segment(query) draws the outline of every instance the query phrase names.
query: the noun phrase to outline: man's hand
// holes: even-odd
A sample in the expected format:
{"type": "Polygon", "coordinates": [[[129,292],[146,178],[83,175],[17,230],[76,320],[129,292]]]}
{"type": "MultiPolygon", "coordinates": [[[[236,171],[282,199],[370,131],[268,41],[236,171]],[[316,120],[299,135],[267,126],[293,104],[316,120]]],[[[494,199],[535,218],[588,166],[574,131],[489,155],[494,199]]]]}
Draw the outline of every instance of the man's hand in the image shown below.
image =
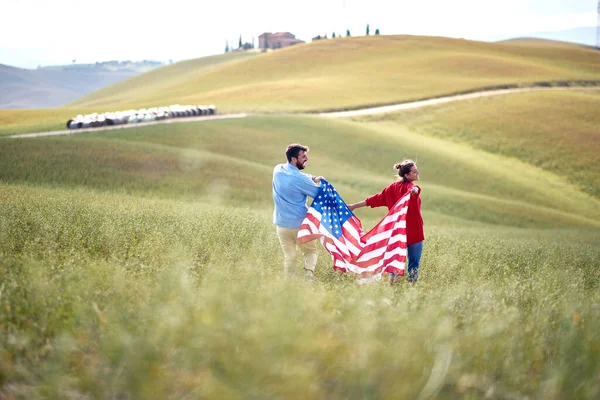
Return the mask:
{"type": "Polygon", "coordinates": [[[325,178],[322,176],[313,176],[312,178],[313,182],[316,182],[314,183],[319,184],[321,179],[325,178]]]}

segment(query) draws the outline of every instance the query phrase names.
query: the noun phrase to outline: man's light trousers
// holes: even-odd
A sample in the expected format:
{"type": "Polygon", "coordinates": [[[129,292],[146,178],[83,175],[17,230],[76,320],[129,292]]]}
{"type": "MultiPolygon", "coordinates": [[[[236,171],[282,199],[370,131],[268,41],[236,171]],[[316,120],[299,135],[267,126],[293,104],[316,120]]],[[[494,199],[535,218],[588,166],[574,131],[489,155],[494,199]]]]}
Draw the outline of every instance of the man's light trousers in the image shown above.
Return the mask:
{"type": "Polygon", "coordinates": [[[313,240],[304,244],[298,244],[297,237],[300,228],[293,229],[276,226],[277,235],[279,239],[284,255],[284,274],[286,277],[295,273],[298,253],[296,248],[299,248],[303,254],[304,258],[304,270],[306,274],[314,275],[318,252],[317,251],[317,240],[313,240]]]}

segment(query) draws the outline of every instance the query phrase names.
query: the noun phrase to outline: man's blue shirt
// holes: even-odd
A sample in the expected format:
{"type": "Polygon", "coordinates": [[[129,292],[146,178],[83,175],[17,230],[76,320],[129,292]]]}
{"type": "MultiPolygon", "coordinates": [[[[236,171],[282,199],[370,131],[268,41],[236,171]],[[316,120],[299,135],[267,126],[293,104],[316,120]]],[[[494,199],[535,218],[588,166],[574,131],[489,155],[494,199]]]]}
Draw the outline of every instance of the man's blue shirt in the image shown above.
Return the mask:
{"type": "Polygon", "coordinates": [[[307,201],[307,196],[315,197],[318,192],[319,186],[312,181],[311,175],[303,173],[295,166],[288,163],[286,164],[280,164],[275,167],[273,173],[273,197],[275,206],[274,211],[274,224],[284,228],[300,228],[308,210],[307,201]]]}

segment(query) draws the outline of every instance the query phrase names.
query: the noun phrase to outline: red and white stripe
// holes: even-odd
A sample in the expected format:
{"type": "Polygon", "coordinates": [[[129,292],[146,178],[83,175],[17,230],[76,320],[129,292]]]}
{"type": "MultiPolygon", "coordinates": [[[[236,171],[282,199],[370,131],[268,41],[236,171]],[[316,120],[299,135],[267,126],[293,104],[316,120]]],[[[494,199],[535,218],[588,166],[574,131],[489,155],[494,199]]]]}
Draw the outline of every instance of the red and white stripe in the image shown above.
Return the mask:
{"type": "Polygon", "coordinates": [[[399,200],[383,219],[372,230],[365,234],[359,219],[354,216],[346,221],[342,227],[342,236],[338,239],[331,235],[321,224],[321,214],[311,207],[298,233],[298,242],[304,243],[318,238],[331,256],[334,263],[333,268],[344,272],[349,271],[357,275],[357,282],[362,283],[381,279],[382,273],[387,272],[404,275],[407,254],[406,233],[406,217],[410,195],[409,193],[399,200]]]}

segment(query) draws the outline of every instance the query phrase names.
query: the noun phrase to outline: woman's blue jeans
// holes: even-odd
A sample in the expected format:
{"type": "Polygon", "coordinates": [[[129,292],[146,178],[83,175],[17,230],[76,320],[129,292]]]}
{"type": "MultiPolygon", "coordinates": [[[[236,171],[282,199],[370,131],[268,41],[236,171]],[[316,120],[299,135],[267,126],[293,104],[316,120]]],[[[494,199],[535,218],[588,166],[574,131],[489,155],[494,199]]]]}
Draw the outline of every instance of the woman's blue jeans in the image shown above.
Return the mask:
{"type": "MultiPolygon", "coordinates": [[[[408,269],[408,276],[407,278],[409,282],[416,282],[418,278],[418,270],[420,265],[420,261],[423,247],[423,241],[406,246],[407,247],[408,269]]],[[[390,277],[394,277],[395,274],[389,273],[390,277]]]]}

